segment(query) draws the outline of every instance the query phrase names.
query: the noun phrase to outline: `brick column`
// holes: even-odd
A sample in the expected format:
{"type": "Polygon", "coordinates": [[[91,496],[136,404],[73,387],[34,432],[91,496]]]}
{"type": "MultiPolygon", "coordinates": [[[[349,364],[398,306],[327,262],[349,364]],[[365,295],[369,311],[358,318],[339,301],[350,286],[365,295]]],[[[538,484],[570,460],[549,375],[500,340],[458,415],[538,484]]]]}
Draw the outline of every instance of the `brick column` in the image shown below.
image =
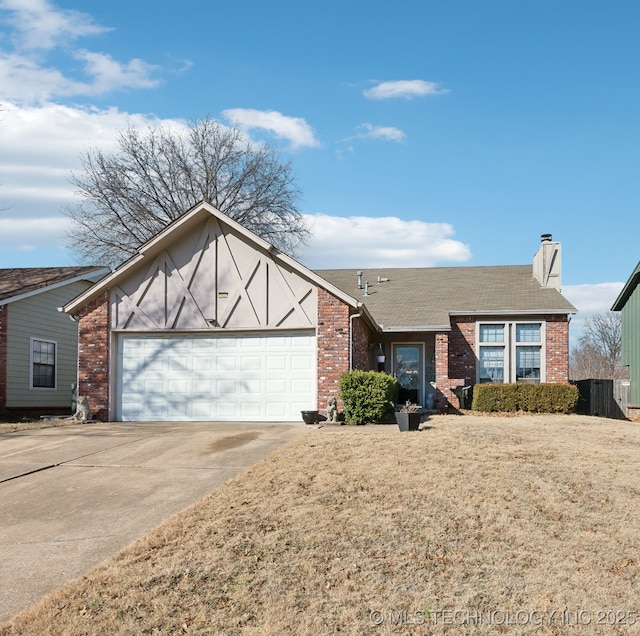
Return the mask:
{"type": "Polygon", "coordinates": [[[109,417],[110,321],[110,312],[109,293],[105,292],[84,308],[79,324],[78,375],[78,396],[87,396],[92,414],[94,419],[106,421],[109,417]]]}
{"type": "MultiPolygon", "coordinates": [[[[317,408],[324,410],[330,397],[339,397],[339,383],[341,375],[349,370],[349,307],[322,288],[318,288],[317,365],[317,397],[318,401],[317,408]]],[[[343,405],[339,399],[338,408],[342,409],[343,405]]]]}
{"type": "Polygon", "coordinates": [[[568,367],[569,353],[569,323],[567,320],[561,321],[552,320],[551,316],[547,318],[546,327],[546,382],[567,384],[569,380],[569,371],[568,367]]]}
{"type": "Polygon", "coordinates": [[[446,410],[453,395],[450,389],[449,382],[449,332],[439,332],[435,334],[435,347],[436,393],[435,408],[438,410],[446,410]]]}
{"type": "Polygon", "coordinates": [[[450,361],[449,372],[452,377],[460,378],[461,382],[454,384],[452,381],[452,386],[465,385],[474,385],[476,382],[476,364],[475,349],[476,321],[474,317],[464,316],[455,319],[452,325],[452,329],[449,335],[449,359],[450,361]]]}
{"type": "Polygon", "coordinates": [[[8,320],[8,305],[0,306],[0,411],[6,407],[7,369],[7,342],[8,320]]]}

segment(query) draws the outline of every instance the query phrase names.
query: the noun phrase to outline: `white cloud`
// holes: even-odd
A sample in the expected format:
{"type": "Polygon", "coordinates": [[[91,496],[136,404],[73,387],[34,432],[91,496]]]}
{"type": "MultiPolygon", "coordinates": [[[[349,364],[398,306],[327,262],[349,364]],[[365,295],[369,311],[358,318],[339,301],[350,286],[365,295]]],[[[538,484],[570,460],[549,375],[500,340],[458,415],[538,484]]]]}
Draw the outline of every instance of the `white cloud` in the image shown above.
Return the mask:
{"type": "Polygon", "coordinates": [[[16,253],[32,251],[40,247],[49,247],[56,244],[64,244],[68,221],[67,217],[52,217],[24,219],[18,218],[2,218],[7,212],[0,212],[0,249],[6,253],[16,253]]]}
{"type": "Polygon", "coordinates": [[[27,103],[61,97],[102,95],[112,91],[131,88],[151,88],[160,82],[151,76],[157,67],[136,58],[122,64],[104,53],[74,48],[75,39],[95,35],[111,30],[94,23],[89,15],[75,11],[56,10],[47,0],[0,0],[0,19],[10,27],[9,38],[0,41],[0,98],[27,103]],[[47,53],[54,53],[63,55],[57,58],[57,67],[47,64],[47,53]],[[62,71],[61,62],[66,57],[70,59],[73,72],[62,71]],[[76,71],[77,63],[73,60],[81,60],[81,71],[76,71]],[[8,47],[9,41],[13,44],[13,50],[8,47]]]}
{"type": "Polygon", "coordinates": [[[132,115],[113,108],[104,109],[73,107],[48,102],[35,106],[21,106],[8,101],[0,101],[0,128],[2,137],[3,151],[0,160],[0,181],[7,185],[6,173],[14,176],[27,172],[31,182],[36,176],[35,171],[41,168],[47,171],[54,169],[58,173],[78,166],[80,156],[90,145],[106,150],[114,148],[119,131],[126,129],[129,124],[143,127],[148,120],[141,114],[132,115]]]}
{"type": "Polygon", "coordinates": [[[93,23],[93,18],[88,14],[73,10],[62,10],[54,8],[52,4],[46,0],[0,0],[0,10],[10,12],[5,21],[13,27],[13,41],[16,47],[25,50],[52,49],[60,45],[68,45],[70,41],[83,37],[100,34],[111,29],[93,23]]]}
{"type": "Polygon", "coordinates": [[[85,72],[92,78],[91,82],[83,84],[85,94],[97,95],[124,88],[149,88],[159,85],[159,80],[150,78],[151,73],[158,68],[136,57],[125,64],[121,64],[108,55],[82,50],[75,53],[73,57],[85,61],[85,72]]]}
{"type": "Polygon", "coordinates": [[[432,266],[442,263],[466,261],[472,256],[467,245],[453,239],[454,228],[448,223],[430,223],[416,220],[408,221],[395,217],[385,217],[375,218],[358,216],[350,217],[339,217],[322,214],[313,214],[305,217],[311,229],[312,235],[309,245],[299,250],[299,260],[308,267],[316,269],[329,268],[368,267],[411,267],[432,266]]]}
{"type": "Polygon", "coordinates": [[[247,130],[256,129],[266,130],[279,138],[289,141],[293,149],[304,147],[318,147],[321,143],[316,139],[313,129],[303,118],[291,117],[276,111],[261,111],[253,109],[234,108],[225,110],[221,113],[227,120],[247,130]]]}
{"type": "MultiPolygon", "coordinates": [[[[8,102],[0,102],[0,134],[2,138],[2,152],[0,156],[0,209],[9,208],[0,213],[0,218],[12,217],[18,220],[28,217],[47,216],[58,211],[62,204],[72,200],[73,192],[68,179],[72,171],[81,169],[80,158],[89,148],[94,147],[109,152],[117,148],[118,135],[130,125],[143,129],[149,123],[158,122],[138,114],[132,115],[113,108],[105,109],[70,107],[48,102],[38,106],[21,106],[8,102]]],[[[162,120],[162,126],[185,130],[186,125],[178,120],[162,120]]]]}
{"type": "Polygon", "coordinates": [[[421,80],[398,80],[382,82],[362,92],[366,98],[378,100],[397,98],[409,99],[431,95],[447,94],[450,90],[441,88],[438,83],[421,80]]]}
{"type": "Polygon", "coordinates": [[[604,312],[609,310],[620,292],[624,286],[624,282],[604,282],[606,283],[570,285],[563,286],[562,292],[564,296],[582,312],[591,314],[604,312]]]}
{"type": "Polygon", "coordinates": [[[606,283],[570,285],[563,286],[562,293],[578,310],[578,314],[572,318],[570,327],[571,341],[571,347],[575,346],[582,332],[585,319],[589,318],[595,314],[609,311],[618,295],[624,286],[624,282],[604,282],[606,283]]]}
{"type": "Polygon", "coordinates": [[[363,129],[365,132],[355,135],[355,138],[365,138],[389,141],[401,143],[406,141],[406,134],[400,129],[392,127],[375,126],[369,123],[364,123],[358,126],[358,129],[363,129]]]}

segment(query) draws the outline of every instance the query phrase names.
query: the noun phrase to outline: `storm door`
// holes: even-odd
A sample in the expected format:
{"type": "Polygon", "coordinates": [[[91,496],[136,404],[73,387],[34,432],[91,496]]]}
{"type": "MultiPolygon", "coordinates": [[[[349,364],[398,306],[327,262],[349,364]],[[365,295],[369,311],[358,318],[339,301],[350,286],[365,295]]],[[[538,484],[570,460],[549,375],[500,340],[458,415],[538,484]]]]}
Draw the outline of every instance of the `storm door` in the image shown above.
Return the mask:
{"type": "Polygon", "coordinates": [[[398,399],[398,404],[403,404],[409,401],[416,404],[422,405],[424,393],[424,365],[423,344],[406,344],[393,344],[392,372],[395,376],[400,384],[400,391],[398,399]]]}

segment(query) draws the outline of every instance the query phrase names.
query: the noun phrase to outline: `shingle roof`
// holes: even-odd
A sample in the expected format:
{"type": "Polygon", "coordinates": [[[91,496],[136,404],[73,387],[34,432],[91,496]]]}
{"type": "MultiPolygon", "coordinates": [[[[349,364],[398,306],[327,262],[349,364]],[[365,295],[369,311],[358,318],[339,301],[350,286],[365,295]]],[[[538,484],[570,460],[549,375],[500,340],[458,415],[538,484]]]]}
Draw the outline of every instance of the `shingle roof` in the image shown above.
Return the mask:
{"type": "Polygon", "coordinates": [[[532,265],[513,266],[450,267],[442,268],[420,268],[315,270],[318,274],[334,285],[363,302],[378,324],[382,325],[384,330],[396,330],[448,328],[450,324],[450,315],[483,314],[561,314],[576,313],[576,309],[555,289],[542,287],[533,277],[532,265]],[[362,271],[362,283],[369,281],[369,296],[364,296],[364,289],[358,289],[357,271],[362,271]],[[377,283],[380,278],[389,281],[377,283]]]}
{"type": "Polygon", "coordinates": [[[63,283],[68,280],[86,276],[91,279],[93,274],[106,269],[102,267],[88,266],[86,267],[58,267],[36,268],[16,268],[0,269],[0,301],[30,293],[46,287],[63,283]]]}

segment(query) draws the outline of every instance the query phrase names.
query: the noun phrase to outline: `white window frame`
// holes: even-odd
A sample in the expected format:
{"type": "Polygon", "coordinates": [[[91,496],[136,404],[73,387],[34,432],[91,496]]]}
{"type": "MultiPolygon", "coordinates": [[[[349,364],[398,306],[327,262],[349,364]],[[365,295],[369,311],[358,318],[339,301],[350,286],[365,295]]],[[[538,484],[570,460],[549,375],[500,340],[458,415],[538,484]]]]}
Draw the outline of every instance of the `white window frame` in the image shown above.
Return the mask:
{"type": "Polygon", "coordinates": [[[503,383],[516,383],[517,363],[516,352],[518,348],[532,347],[540,349],[540,376],[539,383],[546,382],[546,322],[542,320],[485,320],[476,322],[476,382],[480,383],[480,356],[482,347],[504,347],[504,366],[503,383]],[[540,341],[532,342],[516,342],[516,329],[518,325],[528,325],[533,324],[540,326],[540,341]],[[504,329],[504,342],[480,342],[481,325],[502,325],[504,329]]]}
{"type": "Polygon", "coordinates": [[[58,360],[58,342],[47,338],[37,337],[30,337],[30,390],[43,391],[53,391],[57,390],[58,360]],[[42,342],[54,345],[54,387],[46,387],[34,386],[34,342],[42,342]]]}

